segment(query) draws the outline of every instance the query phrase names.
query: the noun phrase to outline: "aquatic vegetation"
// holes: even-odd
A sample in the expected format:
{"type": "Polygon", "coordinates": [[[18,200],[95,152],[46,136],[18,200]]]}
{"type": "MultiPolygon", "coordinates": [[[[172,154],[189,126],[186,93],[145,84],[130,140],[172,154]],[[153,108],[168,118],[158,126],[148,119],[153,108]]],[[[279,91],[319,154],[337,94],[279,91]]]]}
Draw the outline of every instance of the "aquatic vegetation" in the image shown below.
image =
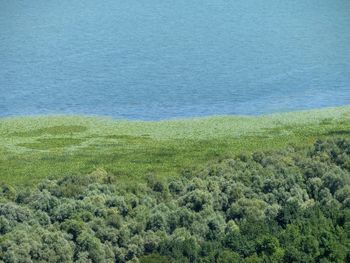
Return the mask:
{"type": "Polygon", "coordinates": [[[165,180],[179,175],[183,169],[197,169],[208,162],[234,156],[241,153],[250,153],[254,151],[279,149],[289,145],[300,146],[311,145],[318,138],[330,138],[338,136],[350,137],[350,107],[341,107],[321,110],[269,115],[256,117],[236,116],[223,116],[153,122],[117,120],[106,118],[70,116],[7,118],[0,119],[0,180],[15,186],[30,186],[44,178],[57,178],[69,174],[74,175],[87,174],[99,168],[106,170],[119,184],[133,184],[144,181],[150,174],[165,180]]]}

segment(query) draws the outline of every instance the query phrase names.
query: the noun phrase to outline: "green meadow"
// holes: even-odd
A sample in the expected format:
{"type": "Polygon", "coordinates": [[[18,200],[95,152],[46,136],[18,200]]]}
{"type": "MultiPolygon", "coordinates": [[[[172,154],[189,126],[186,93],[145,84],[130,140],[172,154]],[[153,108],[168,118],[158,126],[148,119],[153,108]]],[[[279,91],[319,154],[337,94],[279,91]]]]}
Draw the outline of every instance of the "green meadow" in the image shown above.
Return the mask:
{"type": "Polygon", "coordinates": [[[103,117],[75,116],[44,116],[5,118],[0,119],[0,181],[15,187],[31,187],[44,178],[56,178],[68,175],[84,175],[96,172],[108,174],[113,182],[122,185],[132,185],[144,181],[149,175],[164,180],[179,175],[187,169],[197,169],[208,163],[242,154],[248,154],[254,151],[267,151],[283,148],[289,145],[303,147],[312,145],[316,139],[335,137],[350,138],[350,106],[317,110],[267,115],[255,117],[241,116],[216,116],[204,118],[180,119],[161,121],[137,121],[117,120],[103,117]]]}

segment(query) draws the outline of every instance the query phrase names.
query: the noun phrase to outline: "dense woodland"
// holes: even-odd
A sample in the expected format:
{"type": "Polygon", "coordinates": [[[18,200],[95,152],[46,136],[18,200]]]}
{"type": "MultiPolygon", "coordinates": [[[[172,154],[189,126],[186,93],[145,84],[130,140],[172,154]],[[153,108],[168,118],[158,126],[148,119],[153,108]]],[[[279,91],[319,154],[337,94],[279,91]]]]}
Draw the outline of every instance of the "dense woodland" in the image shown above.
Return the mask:
{"type": "Polygon", "coordinates": [[[118,178],[100,170],[86,176],[71,176],[60,179],[43,181],[35,189],[17,191],[5,184],[0,185],[0,262],[141,262],[332,262],[350,262],[350,141],[339,139],[327,141],[317,141],[312,148],[304,149],[288,148],[282,151],[266,153],[258,152],[251,155],[241,155],[234,159],[222,160],[198,171],[185,171],[177,178],[164,182],[150,175],[147,183],[126,189],[118,186],[118,178]]]}

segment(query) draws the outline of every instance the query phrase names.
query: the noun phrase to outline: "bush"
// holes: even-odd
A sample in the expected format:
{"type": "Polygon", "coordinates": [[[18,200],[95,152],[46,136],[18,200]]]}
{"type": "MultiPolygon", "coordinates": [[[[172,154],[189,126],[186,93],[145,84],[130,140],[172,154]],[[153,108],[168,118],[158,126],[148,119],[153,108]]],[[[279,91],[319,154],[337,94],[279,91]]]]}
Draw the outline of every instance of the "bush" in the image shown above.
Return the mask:
{"type": "Polygon", "coordinates": [[[149,177],[147,185],[140,185],[132,190],[112,184],[103,170],[99,170],[87,176],[71,176],[56,180],[46,180],[31,190],[15,191],[8,186],[0,185],[0,262],[7,262],[198,262],[348,262],[350,258],[350,152],[350,144],[348,140],[319,141],[310,149],[295,149],[289,148],[284,151],[246,155],[209,165],[198,172],[184,171],[183,176],[174,179],[168,184],[154,177],[149,177]]]}

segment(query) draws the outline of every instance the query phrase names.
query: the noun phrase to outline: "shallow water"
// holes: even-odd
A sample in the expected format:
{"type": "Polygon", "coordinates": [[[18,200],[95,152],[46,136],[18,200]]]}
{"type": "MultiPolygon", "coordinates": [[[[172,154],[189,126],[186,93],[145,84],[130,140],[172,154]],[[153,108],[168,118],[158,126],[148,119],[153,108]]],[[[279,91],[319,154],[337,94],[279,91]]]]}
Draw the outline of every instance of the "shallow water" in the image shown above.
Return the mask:
{"type": "Polygon", "coordinates": [[[129,0],[125,1],[115,0],[96,1],[86,0],[38,0],[34,1],[18,0],[0,0],[0,116],[43,114],[94,114],[133,119],[158,119],[223,114],[257,114],[350,104],[350,0],[271,0],[267,1],[255,0],[175,0],[129,0]]]}

